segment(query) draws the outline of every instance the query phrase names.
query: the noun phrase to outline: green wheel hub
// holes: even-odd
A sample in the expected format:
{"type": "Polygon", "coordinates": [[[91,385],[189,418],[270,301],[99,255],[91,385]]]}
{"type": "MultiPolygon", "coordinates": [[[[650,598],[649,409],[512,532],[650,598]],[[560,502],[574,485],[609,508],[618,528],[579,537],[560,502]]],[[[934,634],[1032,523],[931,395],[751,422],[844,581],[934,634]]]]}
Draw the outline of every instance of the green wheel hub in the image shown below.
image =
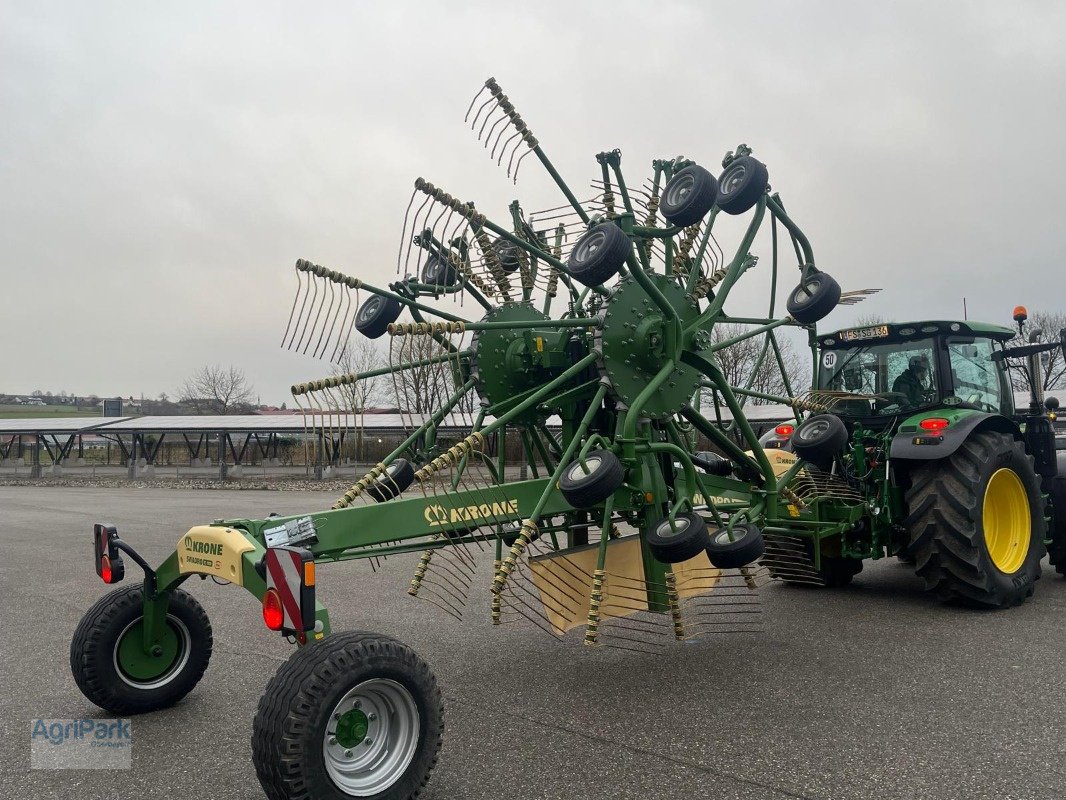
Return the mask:
{"type": "Polygon", "coordinates": [[[176,629],[172,617],[168,617],[167,624],[163,626],[159,642],[147,654],[144,649],[143,618],[138,619],[123,631],[116,645],[115,658],[121,676],[133,684],[149,684],[165,678],[179,662],[183,655],[187,655],[188,643],[176,629]]]}
{"type": "MultiPolygon", "coordinates": [[[[607,301],[596,336],[600,357],[598,362],[600,373],[609,379],[615,394],[624,405],[629,407],[674,353],[668,350],[669,339],[661,311],[631,275],[618,282],[607,301]]],[[[652,395],[642,409],[643,415],[658,419],[673,415],[692,399],[701,377],[696,369],[678,362],[673,372],[658,391],[652,395]]],[[[664,275],[651,274],[647,275],[676,311],[683,326],[699,317],[699,305],[673,280],[664,275]]]]}
{"type": "Polygon", "coordinates": [[[354,708],[344,713],[337,721],[336,728],[336,738],[339,745],[346,748],[352,748],[362,743],[366,738],[369,728],[369,721],[367,716],[360,708],[354,708]]]}

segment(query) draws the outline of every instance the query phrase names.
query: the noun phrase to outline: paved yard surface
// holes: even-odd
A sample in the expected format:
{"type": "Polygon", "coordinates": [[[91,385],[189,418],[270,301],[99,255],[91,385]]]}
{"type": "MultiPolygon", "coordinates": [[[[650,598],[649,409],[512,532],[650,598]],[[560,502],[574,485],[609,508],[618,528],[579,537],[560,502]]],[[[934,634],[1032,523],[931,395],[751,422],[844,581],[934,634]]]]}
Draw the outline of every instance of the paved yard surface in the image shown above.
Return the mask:
{"type": "MultiPolygon", "coordinates": [[[[766,633],[712,636],[659,657],[554,644],[538,633],[488,625],[488,570],[482,571],[484,611],[459,623],[404,594],[414,558],[390,558],[378,573],[353,563],[321,568],[318,589],[337,627],[384,631],[411,644],[432,665],[446,695],[447,725],[441,761],[424,796],[436,800],[523,798],[801,798],[875,800],[1051,798],[1066,794],[1066,580],[1046,571],[1033,601],[1011,611],[984,613],[939,606],[923,595],[914,574],[894,560],[868,565],[849,591],[803,590],[772,584],[763,590],[766,633]]],[[[0,798],[262,798],[250,761],[249,735],[258,695],[291,648],[261,624],[258,605],[246,592],[207,581],[188,584],[211,616],[216,642],[211,665],[201,685],[178,707],[133,721],[133,770],[113,772],[29,770],[29,720],[39,717],[107,716],[81,697],[68,671],[68,640],[83,611],[106,590],[91,566],[91,523],[108,519],[153,562],[162,560],[188,526],[215,518],[290,513],[326,505],[334,495],[301,492],[0,487],[0,587],[5,611],[0,653],[2,723],[0,798]]]]}

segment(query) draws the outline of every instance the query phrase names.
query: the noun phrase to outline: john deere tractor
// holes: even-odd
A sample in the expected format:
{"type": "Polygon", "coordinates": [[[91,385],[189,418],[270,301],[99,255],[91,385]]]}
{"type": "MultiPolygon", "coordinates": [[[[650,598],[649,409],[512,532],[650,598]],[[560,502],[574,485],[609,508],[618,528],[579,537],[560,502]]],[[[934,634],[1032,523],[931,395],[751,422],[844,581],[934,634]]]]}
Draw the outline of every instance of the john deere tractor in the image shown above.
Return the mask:
{"type": "Polygon", "coordinates": [[[1053,422],[1059,402],[1034,388],[1028,408],[1015,410],[1009,368],[1035,371],[1041,354],[1066,346],[1066,331],[1054,342],[1008,347],[1007,342],[1024,331],[1025,309],[1014,310],[1018,329],[964,321],[932,321],[884,324],[817,335],[816,379],[807,406],[816,411],[795,428],[787,448],[809,464],[806,470],[816,502],[852,507],[861,503],[866,511],[838,534],[825,525],[804,536],[767,534],[766,563],[776,578],[834,586],[846,584],[861,570],[863,559],[895,555],[914,564],[927,587],[943,599],[996,608],[1017,604],[1032,595],[1045,551],[1060,574],[1066,572],[1066,452],[1056,452],[1053,422]]]}

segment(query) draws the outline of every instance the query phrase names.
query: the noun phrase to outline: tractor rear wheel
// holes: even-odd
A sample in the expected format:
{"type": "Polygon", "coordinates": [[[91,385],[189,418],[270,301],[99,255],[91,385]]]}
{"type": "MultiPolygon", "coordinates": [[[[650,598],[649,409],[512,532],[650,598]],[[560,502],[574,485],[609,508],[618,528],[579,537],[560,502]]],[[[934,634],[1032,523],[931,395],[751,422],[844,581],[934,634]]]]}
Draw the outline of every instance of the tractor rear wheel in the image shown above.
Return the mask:
{"type": "Polygon", "coordinates": [[[913,472],[906,498],[909,513],[905,523],[911,534],[910,550],[916,558],[916,572],[940,598],[986,608],[999,608],[1019,604],[1033,594],[1035,581],[1040,577],[1040,562],[1044,554],[1043,505],[1032,458],[1027,456],[1021,443],[1008,434],[984,430],[973,435],[950,457],[924,465],[913,472]]]}
{"type": "Polygon", "coordinates": [[[343,632],[303,647],[282,664],[261,698],[253,726],[252,742],[253,760],[260,783],[270,800],[344,800],[355,797],[382,800],[404,800],[418,796],[437,760],[443,733],[443,700],[431,670],[413,650],[395,639],[374,633],[343,632]]]}
{"type": "Polygon", "coordinates": [[[1059,574],[1066,576],[1066,474],[1060,474],[1048,480],[1048,491],[1052,504],[1052,525],[1050,534],[1051,544],[1048,548],[1051,564],[1059,574]]]}

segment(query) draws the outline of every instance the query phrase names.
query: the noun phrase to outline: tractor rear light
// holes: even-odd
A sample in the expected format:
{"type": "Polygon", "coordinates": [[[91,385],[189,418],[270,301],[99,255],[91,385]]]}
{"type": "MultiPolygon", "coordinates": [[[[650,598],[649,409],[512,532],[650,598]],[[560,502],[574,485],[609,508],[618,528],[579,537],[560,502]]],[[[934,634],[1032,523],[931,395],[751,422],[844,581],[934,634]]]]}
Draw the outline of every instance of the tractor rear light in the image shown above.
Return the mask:
{"type": "Polygon", "coordinates": [[[785,437],[790,437],[793,433],[795,429],[793,425],[785,423],[787,424],[781,424],[775,427],[775,432],[778,436],[785,437]]]}
{"type": "Polygon", "coordinates": [[[315,579],[316,573],[313,554],[309,550],[297,547],[280,546],[267,548],[264,558],[267,591],[263,599],[264,620],[268,628],[295,636],[302,643],[306,638],[306,632],[314,629],[316,625],[315,579]]]}
{"type": "Polygon", "coordinates": [[[124,577],[124,562],[115,543],[118,539],[117,531],[113,525],[98,524],[94,526],[94,566],[99,577],[107,584],[114,584],[120,582],[124,577]]]}
{"type": "Polygon", "coordinates": [[[273,631],[278,631],[282,630],[284,619],[284,613],[280,596],[276,589],[270,588],[263,595],[262,606],[263,619],[267,628],[273,631]]]}
{"type": "Polygon", "coordinates": [[[935,432],[941,431],[950,425],[950,420],[943,418],[928,418],[920,421],[919,425],[923,430],[935,432]]]}

